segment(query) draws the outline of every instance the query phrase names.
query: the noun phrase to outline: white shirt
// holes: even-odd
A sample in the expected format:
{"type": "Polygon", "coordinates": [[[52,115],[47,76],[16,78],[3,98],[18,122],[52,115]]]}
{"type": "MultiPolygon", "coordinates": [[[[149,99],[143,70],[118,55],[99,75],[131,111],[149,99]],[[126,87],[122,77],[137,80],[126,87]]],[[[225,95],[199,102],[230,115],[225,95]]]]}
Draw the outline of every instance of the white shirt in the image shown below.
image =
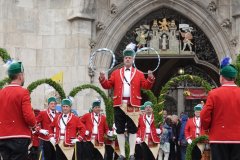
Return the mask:
{"type": "Polygon", "coordinates": [[[152,114],[149,116],[150,115],[146,115],[146,123],[145,121],[146,127],[146,133],[151,133],[150,125],[152,114]],[[149,123],[148,124],[148,122],[149,122],[149,123]]]}
{"type": "Polygon", "coordinates": [[[196,125],[196,136],[198,134],[199,136],[200,132],[200,117],[195,117],[196,125]]]}
{"type": "Polygon", "coordinates": [[[98,120],[100,115],[98,113],[98,116],[96,116],[96,113],[92,113],[94,114],[93,124],[94,124],[92,133],[94,134],[98,134],[98,120]]]}
{"type": "Polygon", "coordinates": [[[128,68],[131,69],[126,71],[126,67],[124,67],[124,74],[125,78],[123,80],[123,97],[130,97],[130,85],[129,87],[131,76],[131,71],[132,67],[128,68]],[[128,83],[126,82],[127,79],[128,83]],[[126,77],[126,80],[125,79],[126,77]]]}
{"type": "MultiPolygon", "coordinates": [[[[66,127],[65,124],[67,125],[67,121],[68,121],[69,114],[63,114],[61,119],[60,119],[60,132],[61,134],[65,134],[65,129],[67,128],[66,127]],[[65,118],[64,115],[68,115],[65,118]],[[64,121],[64,122],[63,121],[64,121]],[[65,123],[65,124],[64,124],[65,123]]],[[[60,137],[60,140],[62,136],[60,137]]],[[[64,136],[63,136],[64,137],[64,136]]]]}

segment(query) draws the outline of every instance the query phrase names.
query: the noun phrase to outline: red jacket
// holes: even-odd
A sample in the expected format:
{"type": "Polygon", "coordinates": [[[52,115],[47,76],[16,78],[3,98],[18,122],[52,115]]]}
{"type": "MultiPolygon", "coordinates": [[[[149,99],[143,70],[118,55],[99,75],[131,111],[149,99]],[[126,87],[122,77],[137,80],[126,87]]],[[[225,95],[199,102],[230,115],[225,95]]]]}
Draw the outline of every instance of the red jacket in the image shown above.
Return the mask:
{"type": "Polygon", "coordinates": [[[0,91],[0,101],[1,105],[0,114],[0,139],[17,138],[31,138],[31,131],[30,127],[34,127],[36,125],[36,121],[34,113],[31,106],[29,91],[16,84],[10,84],[0,91]]]}
{"type": "MultiPolygon", "coordinates": [[[[65,137],[64,141],[65,145],[72,145],[71,142],[71,138],[78,138],[81,142],[84,138],[86,129],[84,125],[81,121],[79,117],[75,116],[73,113],[69,113],[69,116],[68,120],[66,124],[65,137]]],[[[60,121],[63,114],[61,114],[56,116],[53,122],[50,126],[51,126],[50,133],[50,137],[53,137],[54,135],[54,128],[56,128],[56,134],[55,139],[56,137],[56,143],[58,143],[60,139],[60,129],[60,121]]]]}
{"type": "MultiPolygon", "coordinates": [[[[50,130],[50,126],[53,121],[54,118],[52,116],[50,112],[50,109],[46,109],[48,110],[41,111],[36,118],[37,122],[41,127],[39,128],[44,129],[49,131],[50,130]]],[[[39,134],[39,138],[44,140],[47,141],[49,140],[49,135],[46,135],[46,136],[42,134],[39,134]]],[[[56,117],[59,113],[56,112],[56,117]]]]}
{"type": "MultiPolygon", "coordinates": [[[[196,124],[195,117],[189,119],[188,120],[185,127],[185,135],[186,139],[189,139],[194,140],[196,137],[196,124]]],[[[205,132],[200,122],[200,133],[199,137],[200,136],[205,134],[205,132]]]]}
{"type": "MultiPolygon", "coordinates": [[[[107,132],[109,129],[106,121],[106,117],[104,115],[100,115],[98,120],[98,132],[97,139],[99,143],[104,143],[104,134],[107,134],[107,132]]],[[[89,132],[89,135],[86,135],[85,137],[87,141],[91,141],[92,132],[94,125],[94,116],[93,114],[95,113],[87,113],[81,117],[81,121],[85,124],[86,128],[86,130],[90,131],[89,132]]]]}
{"type": "MultiPolygon", "coordinates": [[[[137,137],[139,137],[143,140],[145,139],[146,133],[146,122],[147,124],[146,118],[146,114],[142,115],[139,118],[139,122],[137,134],[137,137]]],[[[152,113],[151,122],[150,120],[150,125],[151,137],[154,143],[160,143],[160,140],[158,136],[157,137],[156,129],[154,123],[154,116],[152,113]]]]}
{"type": "Polygon", "coordinates": [[[205,105],[200,115],[201,117],[201,122],[204,128],[204,129],[209,130],[209,137],[210,143],[240,143],[240,120],[239,122],[240,114],[240,88],[238,87],[234,84],[230,85],[224,85],[220,87],[209,92],[207,100],[205,105]]]}
{"type": "MultiPolygon", "coordinates": [[[[141,93],[141,88],[146,89],[151,89],[154,82],[154,79],[150,79],[150,78],[145,79],[144,74],[140,71],[135,68],[132,67],[131,74],[131,81],[129,82],[131,87],[130,90],[131,90],[130,103],[133,106],[137,106],[138,108],[141,104],[141,98],[142,100],[141,93]]],[[[123,89],[124,75],[124,67],[121,68],[114,71],[113,72],[108,80],[106,79],[99,80],[103,88],[105,89],[109,89],[114,88],[114,97],[113,95],[114,106],[121,106],[122,102],[123,89]]]]}

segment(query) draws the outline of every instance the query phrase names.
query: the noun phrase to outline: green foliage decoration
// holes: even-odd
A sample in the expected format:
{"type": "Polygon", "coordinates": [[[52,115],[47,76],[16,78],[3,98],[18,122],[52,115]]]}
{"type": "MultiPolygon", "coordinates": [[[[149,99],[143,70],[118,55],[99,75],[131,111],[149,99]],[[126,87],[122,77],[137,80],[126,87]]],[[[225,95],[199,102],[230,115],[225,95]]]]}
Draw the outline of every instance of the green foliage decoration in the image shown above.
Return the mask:
{"type": "Polygon", "coordinates": [[[185,159],[188,160],[192,160],[192,153],[193,149],[197,144],[198,143],[206,143],[207,142],[208,144],[208,136],[206,135],[202,135],[204,136],[201,136],[193,140],[191,144],[187,146],[186,155],[185,159]]]}
{"type": "Polygon", "coordinates": [[[192,82],[196,83],[197,84],[202,86],[206,92],[209,92],[212,88],[212,86],[205,80],[198,76],[186,74],[184,75],[182,75],[174,77],[167,82],[162,88],[160,94],[158,98],[158,102],[154,110],[155,116],[156,124],[160,124],[158,123],[162,122],[162,111],[164,108],[164,104],[166,96],[168,93],[171,87],[178,86],[178,84],[185,81],[192,82]]]}
{"type": "Polygon", "coordinates": [[[66,97],[66,96],[64,91],[60,84],[59,84],[51,79],[40,79],[42,80],[38,80],[36,81],[31,83],[27,88],[28,89],[30,93],[36,88],[40,85],[43,84],[47,84],[53,87],[59,94],[62,100],[63,99],[66,97]]]}
{"type": "Polygon", "coordinates": [[[90,84],[86,84],[73,88],[73,89],[69,94],[69,96],[74,97],[75,97],[77,93],[85,89],[92,89],[96,91],[103,99],[106,107],[106,114],[107,120],[109,127],[112,127],[113,123],[113,118],[114,120],[113,113],[113,104],[111,99],[107,97],[107,95],[98,87],[94,85],[90,84]]]}
{"type": "Polygon", "coordinates": [[[9,83],[10,83],[10,79],[8,78],[4,78],[4,79],[0,81],[0,89],[4,87],[3,86],[9,83]]]}
{"type": "Polygon", "coordinates": [[[5,49],[1,48],[0,49],[0,56],[5,64],[7,61],[7,60],[11,59],[10,55],[8,53],[5,49]]]}

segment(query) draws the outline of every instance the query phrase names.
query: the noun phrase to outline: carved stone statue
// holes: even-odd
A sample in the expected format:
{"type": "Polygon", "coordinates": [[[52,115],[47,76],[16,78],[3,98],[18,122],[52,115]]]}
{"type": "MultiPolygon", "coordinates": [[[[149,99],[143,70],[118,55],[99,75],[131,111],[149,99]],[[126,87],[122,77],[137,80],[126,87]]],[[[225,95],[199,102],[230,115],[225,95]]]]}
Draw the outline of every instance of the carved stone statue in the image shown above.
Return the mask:
{"type": "Polygon", "coordinates": [[[208,6],[207,8],[210,12],[215,13],[217,9],[217,6],[215,2],[213,1],[211,1],[208,6]]]}
{"type": "Polygon", "coordinates": [[[185,51],[187,45],[189,48],[190,52],[192,52],[192,47],[193,43],[191,41],[193,38],[192,34],[189,30],[185,30],[185,33],[181,32],[180,32],[182,37],[184,37],[183,43],[184,43],[182,51],[185,51]]]}
{"type": "Polygon", "coordinates": [[[159,38],[161,39],[160,42],[160,48],[163,50],[167,50],[169,45],[168,36],[165,34],[164,34],[159,38]]]}

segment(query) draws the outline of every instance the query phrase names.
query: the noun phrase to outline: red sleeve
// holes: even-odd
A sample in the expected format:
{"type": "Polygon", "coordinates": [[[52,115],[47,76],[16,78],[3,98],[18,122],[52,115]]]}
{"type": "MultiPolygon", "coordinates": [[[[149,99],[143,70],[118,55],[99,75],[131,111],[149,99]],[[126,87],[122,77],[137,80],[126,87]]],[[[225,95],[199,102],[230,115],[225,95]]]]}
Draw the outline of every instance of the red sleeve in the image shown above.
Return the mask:
{"type": "Polygon", "coordinates": [[[43,119],[43,115],[42,117],[43,112],[41,111],[36,118],[36,120],[38,124],[41,123],[42,123],[43,119]]]}
{"type": "Polygon", "coordinates": [[[190,127],[190,123],[192,122],[189,122],[193,119],[189,119],[186,124],[184,132],[185,134],[186,139],[190,139],[189,138],[191,139],[190,127]]]}
{"type": "Polygon", "coordinates": [[[86,124],[86,115],[88,114],[84,114],[80,119],[83,124],[86,124]]]}
{"type": "Polygon", "coordinates": [[[80,118],[77,119],[77,123],[78,125],[77,126],[79,135],[78,138],[80,141],[84,139],[85,134],[86,130],[85,125],[82,123],[80,118]]]}
{"type": "Polygon", "coordinates": [[[141,126],[140,128],[141,119],[142,115],[140,115],[138,120],[138,124],[137,137],[141,137],[141,126]]]}
{"type": "Polygon", "coordinates": [[[213,105],[214,103],[213,98],[211,92],[209,92],[209,93],[206,104],[204,106],[202,111],[200,112],[200,116],[201,124],[204,130],[208,130],[210,127],[211,122],[212,118],[212,113],[214,108],[213,105]]]}
{"type": "Polygon", "coordinates": [[[146,89],[151,89],[153,85],[154,81],[155,83],[155,78],[151,79],[148,77],[147,79],[145,78],[143,73],[138,74],[140,75],[141,87],[141,88],[146,89]]]}
{"type": "Polygon", "coordinates": [[[30,95],[28,90],[25,90],[24,93],[22,100],[22,110],[24,119],[27,124],[31,127],[37,126],[36,125],[36,121],[35,117],[31,104],[30,99],[30,95]]]}
{"type": "Polygon", "coordinates": [[[113,86],[114,88],[115,76],[116,71],[114,71],[111,75],[109,79],[108,80],[105,78],[101,80],[99,79],[101,86],[105,89],[111,89],[113,86]]]}
{"type": "Polygon", "coordinates": [[[107,133],[109,129],[106,119],[105,115],[104,117],[103,115],[104,119],[104,123],[105,121],[104,126],[105,132],[107,135],[107,133]]]}

